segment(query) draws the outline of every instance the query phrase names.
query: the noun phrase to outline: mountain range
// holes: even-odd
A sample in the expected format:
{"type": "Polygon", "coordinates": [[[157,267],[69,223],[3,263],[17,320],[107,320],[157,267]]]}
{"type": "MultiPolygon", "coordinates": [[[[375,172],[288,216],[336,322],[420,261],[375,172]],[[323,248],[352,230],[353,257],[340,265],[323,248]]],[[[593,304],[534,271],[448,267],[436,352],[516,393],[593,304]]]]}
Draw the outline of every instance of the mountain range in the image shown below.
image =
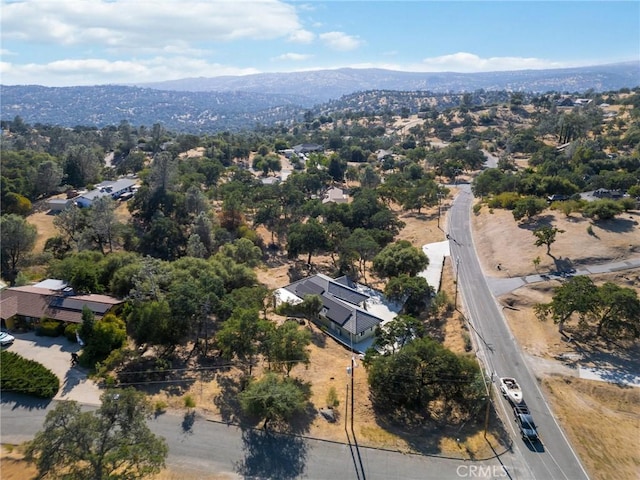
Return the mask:
{"type": "Polygon", "coordinates": [[[197,78],[131,85],[113,85],[62,87],[46,87],[34,85],[10,86],[0,85],[0,118],[8,121],[19,115],[27,123],[53,124],[70,127],[78,125],[99,127],[119,124],[123,119],[134,125],[151,125],[157,122],[174,131],[200,133],[227,130],[234,131],[293,120],[307,110],[329,101],[336,107],[341,97],[359,92],[372,91],[426,92],[435,94],[486,91],[514,91],[539,93],[552,91],[580,93],[590,90],[604,92],[640,86],[640,61],[598,66],[562,69],[475,73],[427,73],[405,72],[377,69],[344,69],[197,78]]]}

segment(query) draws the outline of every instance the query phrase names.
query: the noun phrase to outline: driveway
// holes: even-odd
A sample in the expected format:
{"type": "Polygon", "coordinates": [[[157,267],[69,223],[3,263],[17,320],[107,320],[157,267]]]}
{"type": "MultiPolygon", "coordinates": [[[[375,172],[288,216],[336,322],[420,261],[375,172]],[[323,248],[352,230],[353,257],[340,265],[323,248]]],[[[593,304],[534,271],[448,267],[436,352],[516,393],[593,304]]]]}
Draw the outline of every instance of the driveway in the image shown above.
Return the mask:
{"type": "Polygon", "coordinates": [[[74,400],[86,404],[97,405],[101,403],[99,397],[102,392],[95,382],[87,378],[88,371],[81,367],[71,367],[71,353],[80,351],[80,346],[67,340],[64,336],[56,337],[36,336],[34,332],[27,333],[12,333],[15,337],[14,343],[6,349],[24,357],[41,363],[55,373],[60,380],[61,387],[58,393],[54,398],[58,400],[74,400]]]}

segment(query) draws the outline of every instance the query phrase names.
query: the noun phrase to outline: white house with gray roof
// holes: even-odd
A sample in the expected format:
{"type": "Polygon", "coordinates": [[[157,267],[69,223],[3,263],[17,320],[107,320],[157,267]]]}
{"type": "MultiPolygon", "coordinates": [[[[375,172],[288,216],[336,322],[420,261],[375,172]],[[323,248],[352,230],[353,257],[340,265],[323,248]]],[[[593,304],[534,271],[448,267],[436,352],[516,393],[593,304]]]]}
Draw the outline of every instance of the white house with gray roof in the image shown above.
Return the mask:
{"type": "Polygon", "coordinates": [[[123,194],[132,192],[133,188],[136,184],[135,180],[124,178],[113,181],[105,181],[97,185],[95,189],[79,196],[75,200],[79,207],[90,207],[95,199],[110,195],[114,200],[119,198],[123,194]]]}
{"type": "Polygon", "coordinates": [[[334,279],[322,274],[318,274],[296,281],[275,291],[276,307],[286,302],[292,304],[301,303],[306,295],[319,295],[322,301],[322,308],[319,315],[319,323],[327,328],[328,333],[346,345],[353,345],[354,349],[360,350],[357,345],[369,344],[377,326],[390,318],[384,318],[368,310],[379,306],[379,299],[373,297],[345,276],[334,279]]]}

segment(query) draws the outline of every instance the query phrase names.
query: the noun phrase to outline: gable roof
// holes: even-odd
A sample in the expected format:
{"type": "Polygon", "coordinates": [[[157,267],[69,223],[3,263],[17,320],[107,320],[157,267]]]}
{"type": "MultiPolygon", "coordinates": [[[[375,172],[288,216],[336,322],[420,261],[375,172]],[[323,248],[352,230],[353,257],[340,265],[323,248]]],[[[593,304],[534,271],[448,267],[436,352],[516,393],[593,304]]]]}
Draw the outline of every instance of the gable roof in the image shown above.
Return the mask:
{"type": "Polygon", "coordinates": [[[366,301],[370,298],[367,294],[357,291],[347,277],[341,277],[335,280],[321,273],[292,283],[282,288],[301,299],[310,294],[319,295],[322,301],[322,307],[320,314],[354,335],[360,334],[382,322],[382,319],[366,311],[363,307],[366,301]]]}

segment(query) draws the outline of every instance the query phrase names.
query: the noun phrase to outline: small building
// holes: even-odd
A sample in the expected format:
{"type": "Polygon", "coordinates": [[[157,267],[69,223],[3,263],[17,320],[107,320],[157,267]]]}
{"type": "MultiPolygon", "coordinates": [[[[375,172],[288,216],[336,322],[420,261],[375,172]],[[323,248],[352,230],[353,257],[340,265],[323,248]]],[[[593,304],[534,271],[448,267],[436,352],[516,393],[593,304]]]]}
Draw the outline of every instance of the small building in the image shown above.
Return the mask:
{"type": "Polygon", "coordinates": [[[106,181],[96,185],[96,189],[76,197],[76,203],[81,207],[90,207],[95,199],[110,195],[114,200],[119,198],[123,194],[129,192],[133,192],[133,188],[136,184],[136,181],[131,179],[123,178],[116,181],[106,181]]]}
{"type": "Polygon", "coordinates": [[[59,212],[64,210],[70,206],[73,205],[74,201],[73,199],[52,198],[47,200],[47,205],[48,209],[52,212],[59,212]]]}
{"type": "Polygon", "coordinates": [[[332,187],[325,192],[323,196],[322,202],[323,204],[330,203],[348,203],[348,195],[341,189],[337,187],[332,187]]]}

